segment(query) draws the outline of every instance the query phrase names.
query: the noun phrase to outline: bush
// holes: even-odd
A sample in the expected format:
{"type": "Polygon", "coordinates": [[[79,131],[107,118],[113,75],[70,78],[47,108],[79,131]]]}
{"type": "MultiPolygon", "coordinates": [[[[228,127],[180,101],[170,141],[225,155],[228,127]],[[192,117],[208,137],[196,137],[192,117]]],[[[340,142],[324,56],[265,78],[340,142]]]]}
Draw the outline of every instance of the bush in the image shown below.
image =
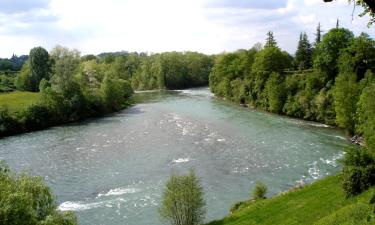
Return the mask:
{"type": "Polygon", "coordinates": [[[76,216],[72,213],[69,212],[65,213],[58,212],[54,198],[50,190],[39,177],[30,177],[24,174],[15,174],[11,173],[9,168],[5,163],[0,161],[0,221],[5,222],[5,224],[20,225],[53,225],[57,224],[62,225],[73,225],[78,224],[76,216]]]}
{"type": "Polygon", "coordinates": [[[375,185],[375,161],[374,157],[367,148],[362,148],[353,146],[355,147],[347,147],[345,157],[343,160],[344,165],[343,172],[343,188],[347,198],[359,194],[363,191],[374,185],[375,185]]]}
{"type": "Polygon", "coordinates": [[[180,176],[175,174],[172,175],[166,185],[166,187],[162,196],[162,201],[161,205],[159,209],[159,213],[162,219],[169,223],[173,225],[196,225],[202,223],[205,215],[205,201],[203,195],[203,189],[198,179],[192,170],[188,175],[184,175],[180,176]]]}
{"type": "Polygon", "coordinates": [[[10,115],[8,108],[4,106],[0,106],[0,137],[6,136],[18,133],[19,132],[22,130],[22,126],[21,125],[17,119],[10,115]]]}
{"type": "Polygon", "coordinates": [[[266,198],[265,195],[267,191],[267,186],[264,184],[260,182],[257,182],[255,187],[252,193],[252,195],[253,199],[257,200],[258,199],[264,199],[266,198]]]}

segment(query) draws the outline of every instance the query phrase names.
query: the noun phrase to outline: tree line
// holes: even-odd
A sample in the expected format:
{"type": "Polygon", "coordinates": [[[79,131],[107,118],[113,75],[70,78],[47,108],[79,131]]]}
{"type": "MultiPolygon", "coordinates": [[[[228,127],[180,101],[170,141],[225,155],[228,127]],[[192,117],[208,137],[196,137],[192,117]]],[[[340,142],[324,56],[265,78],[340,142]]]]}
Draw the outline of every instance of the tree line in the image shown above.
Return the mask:
{"type": "Polygon", "coordinates": [[[149,55],[145,53],[131,53],[125,52],[117,54],[105,54],[101,57],[91,55],[81,56],[77,50],[72,50],[61,46],[57,46],[49,52],[40,46],[31,49],[27,60],[13,79],[13,83],[16,89],[23,91],[40,92],[41,97],[39,102],[16,114],[10,113],[6,106],[0,106],[0,136],[5,136],[32,130],[41,129],[53,125],[76,121],[89,117],[98,116],[124,108],[130,103],[129,99],[135,90],[166,89],[179,89],[207,85],[210,71],[213,64],[213,57],[194,52],[169,52],[149,55]]]}
{"type": "Polygon", "coordinates": [[[375,184],[375,74],[375,41],[368,35],[363,33],[356,37],[349,29],[340,28],[338,22],[336,27],[321,35],[320,25],[318,25],[314,43],[310,43],[306,33],[301,33],[294,58],[279,48],[272,32],[267,33],[266,44],[261,48],[257,45],[248,50],[239,50],[235,52],[222,54],[217,57],[209,79],[210,88],[215,95],[230,101],[276,113],[338,126],[346,130],[348,134],[364,138],[362,145],[348,148],[344,159],[343,186],[348,197],[359,193],[375,184]]]}

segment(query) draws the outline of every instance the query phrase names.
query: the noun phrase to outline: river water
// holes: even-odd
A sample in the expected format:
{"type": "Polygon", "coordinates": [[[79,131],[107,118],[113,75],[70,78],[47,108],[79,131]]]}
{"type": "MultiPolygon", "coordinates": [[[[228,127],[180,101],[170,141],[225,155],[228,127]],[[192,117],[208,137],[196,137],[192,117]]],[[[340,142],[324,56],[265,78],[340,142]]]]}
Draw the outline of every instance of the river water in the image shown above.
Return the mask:
{"type": "Polygon", "coordinates": [[[341,168],[337,161],[342,155],[342,148],[349,144],[342,132],[324,125],[280,116],[245,108],[215,99],[206,87],[181,91],[137,93],[135,97],[139,103],[132,107],[123,111],[103,118],[93,119],[80,123],[56,127],[41,131],[0,139],[0,159],[6,160],[13,169],[44,177],[56,196],[60,210],[72,210],[77,213],[81,225],[113,225],[124,224],[135,225],[162,224],[159,219],[157,209],[165,183],[172,172],[185,173],[192,167],[200,178],[204,188],[207,205],[207,221],[225,216],[232,204],[238,201],[248,199],[256,181],[260,181],[266,184],[269,190],[268,195],[273,195],[290,188],[301,182],[310,182],[330,174],[336,174],[341,168]]]}

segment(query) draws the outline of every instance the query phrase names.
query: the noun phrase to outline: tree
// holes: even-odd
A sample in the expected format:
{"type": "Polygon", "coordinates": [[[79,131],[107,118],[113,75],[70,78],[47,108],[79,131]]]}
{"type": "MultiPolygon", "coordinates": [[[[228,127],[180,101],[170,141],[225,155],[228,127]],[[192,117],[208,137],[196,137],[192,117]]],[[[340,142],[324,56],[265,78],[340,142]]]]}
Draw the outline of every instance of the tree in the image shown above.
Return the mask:
{"type": "Polygon", "coordinates": [[[288,53],[282,51],[278,48],[274,47],[266,47],[266,48],[257,53],[255,56],[254,62],[252,66],[252,71],[256,71],[275,72],[281,73],[286,69],[291,67],[291,65],[292,59],[288,53]]]}
{"type": "Polygon", "coordinates": [[[338,65],[337,61],[341,50],[349,46],[350,42],[353,40],[354,36],[352,32],[346,29],[342,28],[337,29],[331,29],[328,33],[324,35],[321,43],[317,46],[316,51],[316,55],[314,61],[314,67],[327,74],[330,79],[334,79],[338,72],[338,65]]]}
{"type": "Polygon", "coordinates": [[[375,150],[375,116],[374,118],[375,112],[375,103],[374,99],[375,93],[375,82],[371,83],[363,90],[361,95],[359,99],[357,112],[358,118],[357,130],[359,133],[364,135],[367,146],[374,152],[375,150]]]}
{"type": "Polygon", "coordinates": [[[24,174],[15,174],[11,172],[9,168],[4,162],[0,162],[0,218],[1,224],[18,225],[34,225],[49,224],[74,225],[78,224],[76,216],[70,212],[62,212],[58,211],[54,198],[50,190],[39,177],[31,177],[24,174]]]}
{"type": "Polygon", "coordinates": [[[31,74],[31,90],[34,91],[39,91],[39,83],[43,78],[49,80],[50,72],[51,72],[50,63],[50,58],[48,53],[44,48],[40,47],[36,47],[32,49],[31,48],[29,55],[29,66],[31,74]]]}
{"type": "Polygon", "coordinates": [[[375,70],[375,42],[369,35],[365,33],[361,33],[361,35],[353,39],[353,40],[348,47],[342,50],[338,61],[339,65],[339,72],[352,72],[356,73],[357,80],[361,80],[364,76],[367,70],[370,69],[375,70]]]}
{"type": "Polygon", "coordinates": [[[356,75],[353,73],[341,73],[336,79],[335,85],[333,90],[334,102],[336,114],[336,121],[339,126],[347,130],[350,134],[354,134],[355,122],[356,105],[358,101],[358,84],[356,81],[356,75]]]}
{"type": "Polygon", "coordinates": [[[51,52],[51,57],[53,61],[53,75],[51,79],[53,89],[62,94],[68,98],[70,98],[76,94],[77,90],[77,85],[74,79],[74,76],[77,71],[79,67],[80,59],[80,53],[76,50],[70,50],[67,48],[60,46],[56,46],[51,52]]]}
{"type": "Polygon", "coordinates": [[[316,38],[315,37],[314,47],[316,48],[319,44],[321,41],[321,32],[322,34],[321,27],[320,23],[319,21],[317,28],[315,36],[316,38]]]}
{"type": "Polygon", "coordinates": [[[277,43],[274,37],[274,35],[272,31],[269,31],[267,34],[266,43],[264,47],[266,48],[269,47],[277,47],[277,43]]]}
{"type": "Polygon", "coordinates": [[[311,67],[312,57],[312,50],[310,42],[309,43],[307,35],[305,32],[300,34],[300,37],[298,45],[295,56],[295,65],[301,70],[307,69],[311,67]]]}
{"type": "Polygon", "coordinates": [[[272,73],[268,79],[265,86],[265,90],[267,94],[268,100],[268,110],[275,113],[280,113],[283,107],[285,100],[285,86],[282,77],[277,73],[272,73]]]}
{"type": "Polygon", "coordinates": [[[166,183],[166,187],[163,193],[161,205],[159,209],[159,213],[162,219],[172,225],[197,225],[202,223],[206,213],[205,208],[205,202],[203,194],[203,189],[198,178],[197,178],[193,170],[187,175],[180,175],[172,174],[170,178],[166,183]]]}

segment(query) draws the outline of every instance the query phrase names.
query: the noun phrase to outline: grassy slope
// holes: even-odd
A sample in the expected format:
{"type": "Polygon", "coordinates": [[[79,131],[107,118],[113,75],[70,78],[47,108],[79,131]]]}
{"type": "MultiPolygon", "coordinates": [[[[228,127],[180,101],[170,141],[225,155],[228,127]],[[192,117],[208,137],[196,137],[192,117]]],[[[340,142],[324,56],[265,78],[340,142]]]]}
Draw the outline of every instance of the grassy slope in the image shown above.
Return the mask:
{"type": "Polygon", "coordinates": [[[291,225],[313,224],[323,218],[335,212],[339,211],[344,207],[354,203],[361,202],[368,204],[372,190],[370,190],[354,198],[346,199],[343,192],[339,176],[331,176],[307,186],[301,189],[281,195],[272,198],[251,203],[250,201],[240,209],[236,211],[231,215],[221,220],[211,222],[209,225],[227,225],[242,224],[251,225],[255,224],[270,225],[280,224],[291,225]]]}
{"type": "Polygon", "coordinates": [[[8,107],[8,108],[11,113],[20,111],[21,110],[25,108],[31,104],[36,102],[39,98],[40,94],[39,93],[29,92],[25,92],[17,91],[15,92],[0,94],[0,107],[4,106],[4,105],[8,107]]]}

